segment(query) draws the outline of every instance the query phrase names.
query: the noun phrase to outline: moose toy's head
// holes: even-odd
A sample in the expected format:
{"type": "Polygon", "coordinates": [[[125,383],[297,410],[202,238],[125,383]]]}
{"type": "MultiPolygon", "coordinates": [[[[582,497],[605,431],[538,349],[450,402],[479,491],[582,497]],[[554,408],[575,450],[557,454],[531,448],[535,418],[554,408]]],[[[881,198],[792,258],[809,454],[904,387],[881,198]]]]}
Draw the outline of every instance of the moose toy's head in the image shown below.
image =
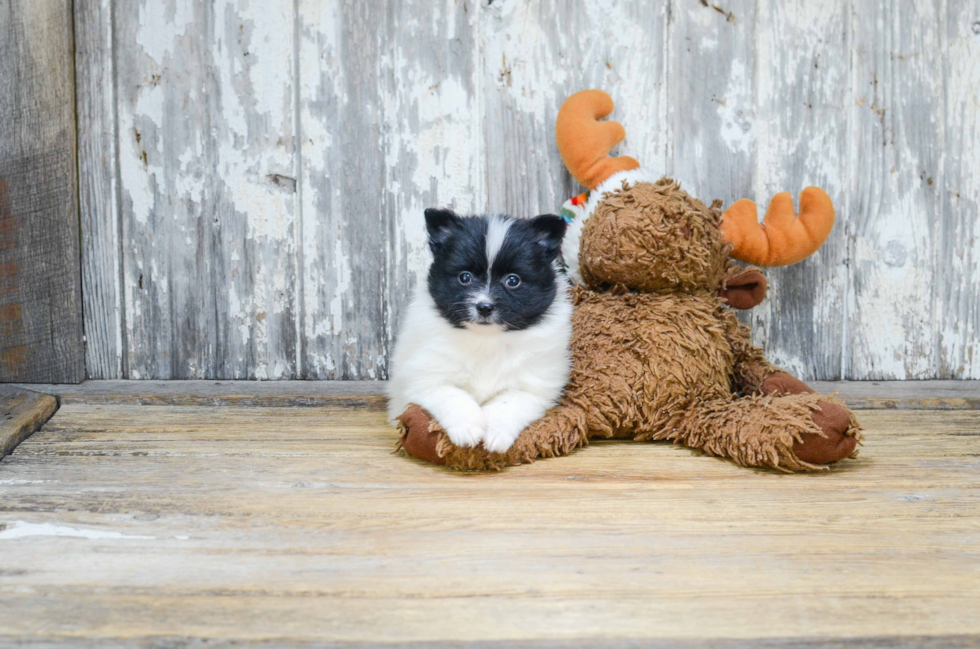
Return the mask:
{"type": "Polygon", "coordinates": [[[575,94],[563,104],[557,118],[556,137],[563,160],[571,174],[591,191],[568,202],[562,212],[570,224],[563,243],[563,257],[573,278],[594,290],[616,285],[638,292],[722,292],[732,305],[743,309],[758,303],[765,294],[765,280],[758,271],[743,272],[731,258],[761,266],[778,266],[798,262],[817,250],[829,234],[834,218],[833,205],[824,191],[811,186],[801,193],[799,216],[794,215],[790,194],[778,194],[772,201],[763,224],[758,222],[755,204],[743,198],[722,213],[718,200],[710,206],[684,192],[674,180],[659,178],[642,168],[632,157],[609,158],[608,151],[626,136],[620,123],[597,121],[613,111],[612,99],[603,91],[587,90],[575,94]]]}

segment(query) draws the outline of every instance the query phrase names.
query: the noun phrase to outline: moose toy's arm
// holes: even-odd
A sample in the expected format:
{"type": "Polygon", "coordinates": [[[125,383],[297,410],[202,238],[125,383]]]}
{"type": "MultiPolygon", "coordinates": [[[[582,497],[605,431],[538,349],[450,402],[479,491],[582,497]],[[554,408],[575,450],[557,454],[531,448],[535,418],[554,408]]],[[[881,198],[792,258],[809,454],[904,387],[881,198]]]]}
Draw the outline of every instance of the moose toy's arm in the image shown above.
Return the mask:
{"type": "MultiPolygon", "coordinates": [[[[768,376],[780,370],[766,360],[762,349],[752,345],[750,339],[750,330],[740,323],[732,311],[725,310],[723,316],[727,339],[735,357],[734,378],[734,390],[747,394],[757,394],[768,376]]],[[[736,309],[746,310],[755,307],[764,300],[767,289],[767,280],[759,269],[754,267],[743,267],[731,260],[719,292],[721,298],[730,306],[736,309]]]]}
{"type": "Polygon", "coordinates": [[[751,343],[749,328],[739,322],[733,311],[727,310],[724,315],[725,321],[726,335],[735,358],[733,377],[734,387],[737,391],[747,395],[763,393],[763,383],[771,376],[782,371],[766,359],[763,350],[751,343]]]}

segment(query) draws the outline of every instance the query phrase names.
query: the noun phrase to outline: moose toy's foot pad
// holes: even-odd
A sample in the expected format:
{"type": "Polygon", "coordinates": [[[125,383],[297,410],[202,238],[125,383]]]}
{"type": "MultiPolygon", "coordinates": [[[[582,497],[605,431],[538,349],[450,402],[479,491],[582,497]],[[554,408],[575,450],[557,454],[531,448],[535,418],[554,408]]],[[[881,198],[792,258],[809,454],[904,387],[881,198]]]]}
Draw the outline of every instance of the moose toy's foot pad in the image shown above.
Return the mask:
{"type": "Polygon", "coordinates": [[[439,456],[437,449],[441,431],[427,411],[417,405],[412,405],[398,418],[402,435],[398,444],[409,454],[419,459],[439,465],[445,465],[445,458],[439,456]]]}
{"type": "Polygon", "coordinates": [[[857,430],[852,428],[851,415],[845,407],[833,402],[828,401],[819,403],[819,409],[812,413],[812,419],[821,429],[824,436],[813,434],[802,434],[802,442],[794,442],[793,451],[800,460],[813,464],[828,464],[850,457],[854,452],[858,443],[857,430]]]}
{"type": "MultiPolygon", "coordinates": [[[[860,430],[848,409],[840,404],[830,401],[820,402],[818,410],[812,412],[812,419],[821,429],[823,436],[814,434],[804,434],[802,441],[793,443],[793,451],[800,460],[812,464],[828,464],[852,456],[859,441],[860,430]]],[[[767,378],[762,387],[763,394],[779,394],[784,395],[816,392],[805,383],[785,372],[777,372],[767,378]]]]}

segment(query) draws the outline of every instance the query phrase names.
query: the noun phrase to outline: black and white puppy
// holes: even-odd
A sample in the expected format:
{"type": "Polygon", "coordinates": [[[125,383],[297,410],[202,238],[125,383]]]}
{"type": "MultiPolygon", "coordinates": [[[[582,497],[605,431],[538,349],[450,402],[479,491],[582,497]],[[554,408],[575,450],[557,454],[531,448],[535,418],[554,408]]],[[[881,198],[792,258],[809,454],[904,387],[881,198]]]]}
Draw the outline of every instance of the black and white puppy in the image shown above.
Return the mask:
{"type": "Polygon", "coordinates": [[[566,225],[561,216],[543,215],[527,220],[498,215],[461,217],[448,210],[429,209],[424,212],[433,259],[425,285],[420,285],[403,321],[395,346],[389,391],[389,418],[395,420],[411,402],[424,408],[440,423],[456,446],[472,447],[481,443],[490,452],[503,452],[509,449],[522,430],[557,402],[568,379],[571,364],[569,349],[572,307],[567,291],[568,283],[555,262],[566,225]]]}

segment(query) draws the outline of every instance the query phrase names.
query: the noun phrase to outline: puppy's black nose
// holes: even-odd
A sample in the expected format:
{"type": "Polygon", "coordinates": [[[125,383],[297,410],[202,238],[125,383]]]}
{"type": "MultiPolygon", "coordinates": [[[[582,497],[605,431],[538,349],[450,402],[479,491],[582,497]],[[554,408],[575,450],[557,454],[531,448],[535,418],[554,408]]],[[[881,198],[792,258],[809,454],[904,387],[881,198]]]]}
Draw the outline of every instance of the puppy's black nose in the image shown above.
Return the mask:
{"type": "Polygon", "coordinates": [[[476,309],[478,313],[482,317],[487,317],[491,315],[494,309],[494,304],[487,302],[481,302],[476,305],[476,309]]]}

